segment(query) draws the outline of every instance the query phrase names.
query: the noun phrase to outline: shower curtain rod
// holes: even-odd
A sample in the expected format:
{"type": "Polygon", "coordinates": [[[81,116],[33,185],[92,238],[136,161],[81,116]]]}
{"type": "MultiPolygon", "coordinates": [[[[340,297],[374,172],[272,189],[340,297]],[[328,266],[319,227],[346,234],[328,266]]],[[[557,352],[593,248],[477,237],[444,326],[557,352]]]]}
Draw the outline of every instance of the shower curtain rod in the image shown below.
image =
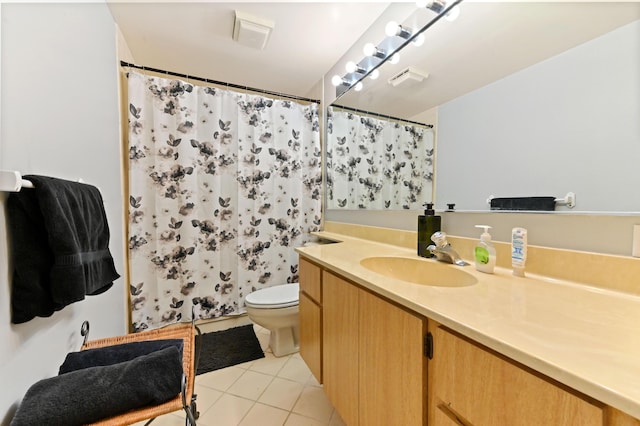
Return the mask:
{"type": "Polygon", "coordinates": [[[409,124],[413,124],[423,126],[430,128],[435,127],[431,124],[427,124],[396,117],[391,116],[359,109],[348,107],[341,105],[335,104],[331,106],[345,110],[353,112],[362,113],[370,115],[376,117],[385,118],[391,120],[401,121],[409,124]]]}
{"type": "Polygon", "coordinates": [[[120,61],[120,65],[123,67],[133,68],[155,72],[172,76],[183,78],[190,79],[223,86],[228,87],[250,91],[258,93],[266,94],[288,99],[303,101],[313,103],[320,104],[320,100],[301,97],[295,95],[291,95],[245,86],[194,76],[174,72],[151,67],[142,66],[125,62],[126,61],[120,61]]]}

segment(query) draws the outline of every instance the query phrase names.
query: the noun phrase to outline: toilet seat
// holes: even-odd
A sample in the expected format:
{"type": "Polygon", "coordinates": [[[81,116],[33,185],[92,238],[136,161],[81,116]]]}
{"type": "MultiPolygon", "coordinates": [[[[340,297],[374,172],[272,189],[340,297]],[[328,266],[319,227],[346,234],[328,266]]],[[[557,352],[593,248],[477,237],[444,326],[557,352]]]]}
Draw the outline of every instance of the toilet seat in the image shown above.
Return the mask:
{"type": "Polygon", "coordinates": [[[285,308],[295,306],[299,304],[299,283],[290,284],[278,285],[255,291],[247,295],[245,299],[246,306],[257,309],[266,309],[285,308]]]}

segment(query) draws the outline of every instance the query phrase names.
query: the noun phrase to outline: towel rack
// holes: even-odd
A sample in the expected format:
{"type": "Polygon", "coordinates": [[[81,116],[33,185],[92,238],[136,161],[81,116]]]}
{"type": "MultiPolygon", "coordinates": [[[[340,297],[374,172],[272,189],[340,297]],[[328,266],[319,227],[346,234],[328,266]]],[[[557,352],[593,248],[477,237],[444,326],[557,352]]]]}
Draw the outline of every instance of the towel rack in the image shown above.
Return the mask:
{"type": "Polygon", "coordinates": [[[21,173],[17,171],[0,171],[0,191],[5,192],[19,192],[23,188],[34,188],[33,184],[30,180],[22,179],[21,173]]]}
{"type": "MultiPolygon", "coordinates": [[[[26,179],[23,179],[21,173],[17,171],[6,171],[0,170],[0,192],[19,192],[23,188],[34,188],[34,184],[30,181],[26,179]]],[[[81,179],[77,179],[77,183],[84,183],[83,179],[79,178],[81,179]]]]}
{"type": "Polygon", "coordinates": [[[566,194],[565,198],[556,198],[555,200],[556,204],[564,205],[568,207],[568,208],[572,208],[575,207],[576,200],[576,196],[574,192],[570,192],[566,194]]]}

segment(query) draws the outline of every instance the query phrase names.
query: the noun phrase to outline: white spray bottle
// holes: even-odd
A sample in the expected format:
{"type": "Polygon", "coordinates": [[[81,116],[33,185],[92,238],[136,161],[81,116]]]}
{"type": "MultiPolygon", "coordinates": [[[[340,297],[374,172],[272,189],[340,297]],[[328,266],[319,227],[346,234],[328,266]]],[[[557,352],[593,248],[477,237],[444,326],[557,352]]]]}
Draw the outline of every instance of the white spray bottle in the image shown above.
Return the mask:
{"type": "Polygon", "coordinates": [[[525,275],[525,266],[527,254],[527,230],[524,228],[512,228],[512,242],[511,247],[513,276],[524,277],[525,275]]]}

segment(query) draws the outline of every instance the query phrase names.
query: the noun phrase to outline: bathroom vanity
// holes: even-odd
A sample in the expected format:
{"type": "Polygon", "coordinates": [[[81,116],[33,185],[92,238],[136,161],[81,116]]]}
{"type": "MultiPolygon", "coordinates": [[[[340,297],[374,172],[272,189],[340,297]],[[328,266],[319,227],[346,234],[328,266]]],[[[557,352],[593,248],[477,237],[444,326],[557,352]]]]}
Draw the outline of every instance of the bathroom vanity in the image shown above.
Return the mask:
{"type": "Polygon", "coordinates": [[[510,269],[496,268],[496,274],[483,274],[470,267],[462,268],[416,257],[413,249],[324,232],[321,236],[341,243],[300,248],[300,353],[347,425],[510,425],[640,425],[640,342],[637,319],[640,314],[640,297],[633,295],[537,276],[522,278],[512,277],[510,269]],[[410,258],[399,270],[391,261],[385,270],[372,270],[367,259],[410,258]],[[464,271],[451,274],[435,272],[450,281],[441,285],[423,277],[441,267],[458,268],[464,271]]]}

